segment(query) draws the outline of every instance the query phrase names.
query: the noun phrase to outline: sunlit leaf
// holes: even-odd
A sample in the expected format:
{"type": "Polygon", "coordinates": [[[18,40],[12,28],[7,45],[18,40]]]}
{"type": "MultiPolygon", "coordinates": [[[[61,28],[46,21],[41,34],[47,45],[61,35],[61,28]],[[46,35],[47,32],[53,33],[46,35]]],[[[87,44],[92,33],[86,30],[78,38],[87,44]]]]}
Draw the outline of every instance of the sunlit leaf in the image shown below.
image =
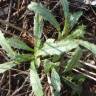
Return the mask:
{"type": "Polygon", "coordinates": [[[60,32],[60,28],[59,24],[55,18],[47,8],[41,4],[39,4],[35,2],[30,2],[32,3],[28,5],[28,9],[35,12],[36,13],[40,14],[43,18],[51,23],[58,31],[59,32],[60,32]]]}
{"type": "Polygon", "coordinates": [[[82,49],[78,47],[75,51],[70,60],[69,60],[67,65],[66,66],[64,71],[66,72],[71,70],[76,67],[79,66],[79,62],[78,62],[80,58],[82,55],[82,49]]]}
{"type": "Polygon", "coordinates": [[[9,61],[11,62],[5,62],[7,63],[0,64],[0,73],[2,73],[10,69],[15,66],[16,66],[16,63],[13,61],[9,61]]]}
{"type": "Polygon", "coordinates": [[[77,11],[79,12],[76,12],[70,15],[70,28],[71,30],[78,21],[81,16],[82,16],[83,12],[81,11],[77,11]]]}
{"type": "Polygon", "coordinates": [[[32,48],[31,48],[27,45],[21,40],[20,39],[19,37],[15,36],[14,36],[10,38],[7,38],[7,41],[10,46],[14,48],[25,50],[29,51],[33,51],[32,48]]]}
{"type": "Polygon", "coordinates": [[[0,30],[0,44],[3,49],[7,52],[7,54],[10,58],[14,58],[15,56],[15,54],[11,47],[8,43],[4,36],[4,35],[0,30]]]}
{"type": "Polygon", "coordinates": [[[69,2],[66,0],[60,0],[61,4],[63,8],[65,20],[64,23],[64,27],[62,32],[62,36],[67,36],[68,35],[70,30],[69,31],[70,27],[70,17],[69,6],[69,2]]]}
{"type": "Polygon", "coordinates": [[[39,51],[38,50],[36,54],[39,56],[42,55],[40,56],[53,55],[59,55],[65,52],[67,52],[79,46],[77,45],[79,44],[78,41],[77,41],[73,39],[66,39],[68,40],[65,39],[60,41],[54,42],[56,41],[52,41],[52,39],[50,40],[49,38],[44,44],[43,49],[42,47],[39,51]]]}
{"type": "Polygon", "coordinates": [[[87,41],[79,40],[80,45],[91,51],[92,53],[96,55],[96,45],[87,41]]]}
{"type": "Polygon", "coordinates": [[[66,0],[60,0],[61,4],[63,8],[65,18],[67,18],[69,15],[69,2],[66,0]]]}
{"type": "Polygon", "coordinates": [[[37,72],[35,66],[34,62],[32,60],[30,70],[30,83],[32,87],[32,89],[35,95],[38,96],[43,96],[42,86],[37,72]]]}
{"type": "Polygon", "coordinates": [[[64,83],[71,87],[72,89],[73,95],[75,93],[79,93],[79,95],[82,89],[81,86],[76,84],[66,77],[63,77],[63,79],[64,83]]]}
{"type": "Polygon", "coordinates": [[[41,16],[37,13],[35,13],[34,22],[34,36],[38,39],[40,39],[43,31],[43,17],[41,16]]]}
{"type": "Polygon", "coordinates": [[[64,27],[62,33],[62,34],[64,37],[68,36],[69,33],[74,26],[77,22],[81,16],[82,14],[82,12],[81,11],[77,12],[76,12],[72,14],[69,12],[69,4],[68,0],[60,0],[61,4],[63,8],[65,20],[64,23],[64,27]]]}
{"type": "Polygon", "coordinates": [[[37,13],[35,13],[34,22],[34,34],[35,38],[34,51],[37,51],[39,48],[41,43],[41,39],[40,41],[41,37],[41,36],[43,32],[43,17],[41,16],[37,13]]]}
{"type": "Polygon", "coordinates": [[[24,62],[33,60],[35,58],[31,55],[33,54],[16,54],[16,55],[14,60],[18,62],[24,62]]]}
{"type": "Polygon", "coordinates": [[[83,38],[84,37],[85,29],[84,31],[85,27],[83,26],[84,25],[80,26],[74,30],[71,34],[66,37],[68,39],[77,39],[75,38],[79,39],[77,38],[83,38]]]}
{"type": "Polygon", "coordinates": [[[59,66],[59,62],[54,63],[47,59],[45,59],[44,62],[44,70],[46,73],[50,72],[52,68],[59,66]]]}
{"type": "Polygon", "coordinates": [[[60,92],[61,88],[61,83],[59,74],[58,74],[54,68],[53,67],[51,74],[51,80],[53,88],[55,89],[55,96],[57,96],[59,95],[56,95],[56,92],[58,94],[60,92]]]}

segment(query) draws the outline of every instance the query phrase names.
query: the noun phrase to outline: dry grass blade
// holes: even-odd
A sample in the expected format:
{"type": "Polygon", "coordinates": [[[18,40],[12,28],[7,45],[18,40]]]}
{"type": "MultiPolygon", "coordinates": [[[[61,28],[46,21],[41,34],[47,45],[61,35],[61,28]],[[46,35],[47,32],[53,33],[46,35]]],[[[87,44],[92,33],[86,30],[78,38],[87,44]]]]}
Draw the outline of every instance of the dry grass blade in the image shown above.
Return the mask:
{"type": "Polygon", "coordinates": [[[4,20],[0,19],[0,23],[4,25],[6,25],[6,24],[11,27],[21,32],[23,31],[23,32],[27,31],[23,29],[19,27],[18,27],[11,23],[4,20]]]}
{"type": "Polygon", "coordinates": [[[92,64],[86,62],[80,61],[81,63],[82,64],[87,66],[96,70],[96,66],[92,64]]]}
{"type": "MultiPolygon", "coordinates": [[[[84,72],[81,71],[76,69],[73,69],[74,71],[83,75],[86,77],[87,77],[92,80],[96,81],[96,78],[92,76],[90,75],[92,74],[86,74],[86,72],[89,73],[91,72],[87,71],[84,69],[84,72]]],[[[91,73],[96,75],[96,73],[92,73],[94,72],[91,73]]]]}

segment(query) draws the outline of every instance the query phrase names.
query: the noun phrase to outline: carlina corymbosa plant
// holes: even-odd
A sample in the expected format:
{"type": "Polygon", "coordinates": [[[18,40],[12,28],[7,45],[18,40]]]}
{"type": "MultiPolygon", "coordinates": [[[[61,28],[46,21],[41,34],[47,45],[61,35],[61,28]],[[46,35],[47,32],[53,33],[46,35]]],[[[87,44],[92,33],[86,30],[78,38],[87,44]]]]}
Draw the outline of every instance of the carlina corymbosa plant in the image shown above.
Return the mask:
{"type": "Polygon", "coordinates": [[[80,96],[81,88],[82,90],[81,86],[80,86],[85,79],[83,76],[76,78],[76,76],[72,74],[73,67],[74,68],[79,67],[80,63],[79,61],[82,55],[83,51],[83,50],[87,49],[91,51],[95,56],[96,54],[96,45],[89,42],[83,40],[85,31],[85,27],[84,25],[80,25],[73,29],[73,28],[77,23],[80,17],[82,16],[83,12],[81,11],[73,13],[72,14],[69,10],[69,4],[67,0],[60,0],[60,3],[63,9],[64,13],[64,26],[63,30],[60,29],[60,25],[59,22],[57,22],[56,18],[52,14],[50,10],[40,3],[32,2],[28,5],[28,8],[29,10],[34,12],[35,13],[34,20],[34,39],[35,37],[34,44],[34,48],[31,48],[18,37],[16,36],[14,36],[10,38],[5,38],[4,33],[3,34],[0,30],[0,44],[2,48],[5,52],[7,57],[7,62],[0,64],[0,73],[2,73],[21,63],[26,61],[30,61],[29,74],[30,80],[30,84],[35,95],[36,96],[45,96],[43,90],[40,78],[38,73],[37,70],[41,63],[44,67],[44,71],[47,77],[48,81],[51,85],[50,87],[52,95],[53,96],[60,96],[61,87],[62,81],[64,82],[72,88],[72,95],[77,94],[79,94],[75,96],[80,96]],[[54,38],[47,39],[45,42],[42,42],[41,38],[43,31],[44,20],[46,20],[52,24],[55,29],[56,27],[58,34],[58,39],[55,40],[54,38]],[[65,54],[69,54],[68,60],[67,61],[62,63],[61,61],[62,59],[62,55],[64,55],[65,54]],[[22,54],[13,49],[18,49],[24,50],[29,52],[27,53],[22,52],[22,54]],[[61,76],[60,70],[60,66],[62,65],[64,69],[61,76]],[[76,80],[76,84],[75,82],[76,80]]]}

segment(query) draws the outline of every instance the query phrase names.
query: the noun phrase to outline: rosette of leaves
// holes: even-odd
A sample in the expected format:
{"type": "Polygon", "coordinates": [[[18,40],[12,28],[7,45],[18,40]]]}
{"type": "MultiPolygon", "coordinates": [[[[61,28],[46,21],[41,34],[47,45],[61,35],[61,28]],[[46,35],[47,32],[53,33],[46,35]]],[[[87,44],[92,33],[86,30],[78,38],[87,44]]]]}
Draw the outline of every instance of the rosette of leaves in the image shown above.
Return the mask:
{"type": "MultiPolygon", "coordinates": [[[[35,95],[38,96],[42,96],[44,95],[42,86],[37,69],[40,65],[40,62],[43,61],[44,67],[45,72],[48,78],[50,78],[50,80],[53,90],[51,90],[51,91],[54,96],[58,96],[60,95],[61,85],[61,79],[64,79],[64,82],[69,82],[68,79],[63,76],[61,76],[59,72],[60,68],[60,62],[61,54],[67,53],[71,52],[72,53],[70,58],[67,63],[62,65],[66,65],[64,69],[64,73],[69,72],[71,72],[73,68],[77,67],[79,60],[82,55],[83,49],[84,48],[88,49],[89,50],[94,54],[96,55],[96,45],[83,40],[81,39],[84,38],[84,26],[79,26],[74,30],[72,30],[72,29],[82,14],[82,11],[71,14],[69,11],[69,4],[67,0],[60,0],[62,7],[64,11],[64,15],[65,21],[63,29],[61,33],[60,25],[50,11],[44,6],[35,2],[31,2],[28,7],[30,10],[35,12],[34,23],[34,33],[35,41],[33,50],[32,48],[31,48],[27,45],[19,38],[15,36],[10,38],[5,38],[3,33],[0,30],[0,45],[1,47],[5,52],[9,61],[2,64],[0,64],[0,73],[2,73],[12,68],[18,64],[22,63],[20,62],[30,61],[30,69],[29,67],[30,73],[30,85],[31,85],[35,95]],[[48,21],[57,29],[59,36],[58,40],[54,40],[53,38],[49,39],[48,39],[43,43],[42,44],[41,37],[43,30],[43,24],[44,20],[46,20],[48,21]],[[16,49],[25,50],[30,52],[30,54],[26,53],[22,54],[18,53],[14,50],[14,48],[16,49]],[[45,60],[44,57],[47,57],[45,60]],[[84,47],[82,48],[80,46],[84,47]],[[42,60],[41,58],[42,56],[42,60]]],[[[68,85],[72,87],[74,85],[74,92],[76,91],[77,85],[75,88],[75,86],[72,82],[68,85]]]]}

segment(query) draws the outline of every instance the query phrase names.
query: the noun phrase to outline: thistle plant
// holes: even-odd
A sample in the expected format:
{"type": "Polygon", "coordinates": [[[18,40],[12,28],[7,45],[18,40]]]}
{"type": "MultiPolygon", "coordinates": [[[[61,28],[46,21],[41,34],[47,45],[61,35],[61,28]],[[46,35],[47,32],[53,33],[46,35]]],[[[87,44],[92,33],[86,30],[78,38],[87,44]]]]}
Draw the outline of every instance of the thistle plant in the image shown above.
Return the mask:
{"type": "MultiPolygon", "coordinates": [[[[31,48],[23,42],[20,38],[16,36],[9,38],[5,38],[3,33],[0,30],[0,44],[2,48],[5,52],[7,56],[8,60],[8,61],[2,64],[0,64],[0,73],[2,73],[21,63],[26,61],[30,61],[30,69],[29,67],[30,73],[29,71],[30,77],[30,84],[35,95],[38,96],[44,96],[44,94],[42,86],[39,75],[38,74],[37,69],[40,65],[42,61],[43,62],[44,70],[48,79],[50,79],[51,84],[53,89],[52,91],[52,95],[55,96],[60,96],[61,86],[61,79],[73,89],[73,96],[77,91],[77,93],[80,92],[81,88],[79,85],[75,85],[77,84],[71,81],[75,79],[71,74],[73,69],[74,68],[78,67],[78,66],[80,62],[79,61],[82,55],[84,49],[90,50],[95,56],[96,54],[96,45],[89,42],[83,40],[85,31],[84,29],[85,29],[84,25],[77,26],[76,29],[73,29],[73,28],[78,21],[80,17],[81,17],[83,13],[81,11],[73,13],[73,15],[69,10],[69,4],[67,0],[60,0],[60,3],[63,9],[64,13],[64,26],[63,30],[60,29],[60,25],[57,21],[55,17],[55,16],[52,15],[51,11],[47,9],[44,5],[35,2],[31,2],[28,6],[28,9],[35,12],[34,21],[34,35],[35,39],[34,42],[34,47],[33,49],[31,48]],[[58,34],[58,38],[56,41],[54,38],[48,39],[43,43],[41,39],[41,38],[43,31],[44,20],[50,21],[48,22],[53,25],[53,27],[57,29],[58,34]],[[62,54],[66,54],[70,52],[71,53],[70,56],[69,60],[65,63],[62,65],[64,66],[63,75],[60,75],[60,67],[61,63],[60,60],[62,56],[62,54]],[[28,53],[22,53],[22,54],[12,49],[14,48],[19,50],[20,49],[28,51],[28,53]],[[70,74],[66,76],[66,73],[70,73],[70,74]],[[48,58],[43,58],[46,57],[48,58]]],[[[79,83],[83,80],[80,81],[81,76],[78,81],[79,83]]]]}

